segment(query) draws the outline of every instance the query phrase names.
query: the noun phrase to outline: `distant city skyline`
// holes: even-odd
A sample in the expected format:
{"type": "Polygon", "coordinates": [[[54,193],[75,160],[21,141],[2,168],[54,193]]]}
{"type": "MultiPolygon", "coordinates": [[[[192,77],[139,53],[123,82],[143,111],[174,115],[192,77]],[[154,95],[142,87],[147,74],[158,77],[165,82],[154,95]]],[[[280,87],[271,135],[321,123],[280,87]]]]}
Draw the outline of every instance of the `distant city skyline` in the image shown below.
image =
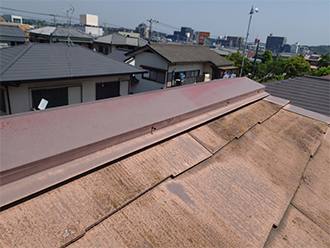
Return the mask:
{"type": "Polygon", "coordinates": [[[248,42],[258,38],[265,43],[267,38],[270,34],[287,38],[287,44],[293,44],[297,42],[301,45],[315,46],[320,45],[330,45],[330,0],[311,0],[307,1],[295,0],[265,0],[261,1],[237,0],[226,1],[220,0],[203,1],[199,0],[165,0],[129,0],[86,1],[72,0],[59,1],[45,0],[41,1],[23,0],[0,0],[0,14],[15,14],[27,18],[51,21],[54,17],[40,14],[53,14],[60,15],[57,22],[67,22],[67,14],[72,17],[72,23],[79,23],[79,14],[92,14],[98,16],[99,25],[109,27],[134,29],[141,23],[150,24],[146,21],[151,18],[160,22],[153,24],[152,28],[156,31],[171,34],[183,27],[189,27],[196,31],[211,32],[211,38],[216,38],[220,36],[239,36],[245,38],[249,19],[249,12],[252,6],[257,7],[259,12],[253,14],[248,42]],[[12,11],[3,8],[8,8],[27,11],[26,12],[12,11]],[[75,8],[72,15],[71,7],[75,8]]]}

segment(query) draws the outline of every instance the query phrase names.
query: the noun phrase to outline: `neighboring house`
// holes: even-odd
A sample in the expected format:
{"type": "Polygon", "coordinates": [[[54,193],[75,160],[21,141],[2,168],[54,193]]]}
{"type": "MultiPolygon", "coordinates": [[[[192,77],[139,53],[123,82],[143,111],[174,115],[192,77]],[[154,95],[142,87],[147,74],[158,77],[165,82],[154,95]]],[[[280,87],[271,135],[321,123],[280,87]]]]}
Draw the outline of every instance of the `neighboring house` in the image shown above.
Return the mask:
{"type": "Polygon", "coordinates": [[[36,29],[27,30],[27,32],[30,36],[30,41],[36,43],[47,43],[66,42],[69,40],[76,44],[92,49],[93,47],[93,39],[96,38],[91,35],[87,34],[82,31],[75,28],[67,27],[53,27],[47,26],[49,27],[44,27],[36,29]]]}
{"type": "Polygon", "coordinates": [[[1,24],[0,27],[0,43],[5,44],[7,44],[7,46],[12,46],[29,42],[29,37],[19,26],[11,25],[7,25],[1,24]]]}
{"type": "Polygon", "coordinates": [[[94,49],[99,52],[106,54],[106,55],[115,51],[115,50],[119,48],[123,49],[127,49],[131,51],[138,48],[146,45],[147,41],[146,40],[139,37],[134,37],[126,36],[116,33],[99,37],[94,40],[94,49]]]}
{"type": "Polygon", "coordinates": [[[318,69],[317,63],[321,60],[321,55],[315,54],[311,55],[307,55],[304,57],[306,61],[310,64],[311,69],[318,69]]]}
{"type": "Polygon", "coordinates": [[[134,61],[134,58],[130,57],[126,55],[131,50],[119,48],[114,51],[108,54],[107,56],[110,58],[118,60],[122,62],[128,63],[132,65],[135,65],[131,63],[134,61]]]}
{"type": "Polygon", "coordinates": [[[0,71],[1,93],[1,113],[14,114],[29,111],[36,109],[40,109],[39,105],[42,99],[48,100],[47,108],[92,101],[118,96],[127,95],[130,91],[130,78],[132,74],[137,74],[145,72],[139,68],[134,67],[125,63],[114,60],[92,50],[76,45],[61,43],[42,44],[38,43],[29,43],[29,44],[0,49],[0,53],[1,67],[0,71]]]}
{"type": "Polygon", "coordinates": [[[325,115],[330,117],[330,82],[328,78],[317,77],[311,76],[305,76],[296,78],[280,81],[265,83],[266,91],[272,95],[275,96],[290,100],[291,105],[299,107],[325,115]]]}
{"type": "Polygon", "coordinates": [[[129,53],[127,55],[135,58],[135,65],[149,71],[147,73],[137,76],[139,83],[132,85],[132,90],[134,93],[160,89],[168,87],[207,81],[214,79],[222,78],[224,72],[230,69],[234,69],[233,63],[227,60],[218,54],[212,51],[207,46],[194,45],[159,43],[152,43],[129,53]]]}
{"type": "Polygon", "coordinates": [[[166,248],[179,247],[330,247],[330,190],[329,179],[330,119],[319,115],[312,118],[300,109],[293,109],[288,101],[271,96],[265,92],[265,86],[244,77],[161,90],[85,104],[17,115],[1,117],[0,142],[0,190],[1,194],[0,205],[1,247],[162,247],[166,248]]]}

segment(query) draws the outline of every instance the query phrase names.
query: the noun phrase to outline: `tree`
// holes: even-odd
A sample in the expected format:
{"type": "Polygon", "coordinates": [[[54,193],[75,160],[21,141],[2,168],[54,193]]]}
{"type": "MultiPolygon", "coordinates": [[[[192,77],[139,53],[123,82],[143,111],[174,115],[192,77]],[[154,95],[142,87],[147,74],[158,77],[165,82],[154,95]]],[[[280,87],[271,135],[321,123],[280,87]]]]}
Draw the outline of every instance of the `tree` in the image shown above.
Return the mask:
{"type": "Polygon", "coordinates": [[[304,59],[303,55],[300,54],[299,56],[288,58],[289,61],[287,69],[287,77],[293,78],[296,77],[300,77],[304,75],[309,75],[311,72],[310,64],[304,59]]]}
{"type": "MultiPolygon", "coordinates": [[[[243,56],[238,52],[226,56],[225,58],[234,63],[234,66],[241,67],[243,56]]],[[[252,64],[249,60],[249,59],[245,57],[244,62],[242,73],[242,75],[247,75],[252,72],[252,64]]]]}
{"type": "Polygon", "coordinates": [[[323,54],[321,55],[321,59],[317,62],[317,66],[320,67],[328,67],[330,64],[330,55],[328,52],[327,54],[323,54]]]}
{"type": "Polygon", "coordinates": [[[320,77],[328,75],[330,75],[330,66],[326,67],[320,67],[319,69],[315,70],[312,71],[311,75],[320,77]]]}
{"type": "Polygon", "coordinates": [[[265,64],[270,63],[273,61],[272,55],[273,55],[271,51],[270,50],[266,50],[261,56],[260,58],[262,61],[262,63],[267,63],[265,64]]]}

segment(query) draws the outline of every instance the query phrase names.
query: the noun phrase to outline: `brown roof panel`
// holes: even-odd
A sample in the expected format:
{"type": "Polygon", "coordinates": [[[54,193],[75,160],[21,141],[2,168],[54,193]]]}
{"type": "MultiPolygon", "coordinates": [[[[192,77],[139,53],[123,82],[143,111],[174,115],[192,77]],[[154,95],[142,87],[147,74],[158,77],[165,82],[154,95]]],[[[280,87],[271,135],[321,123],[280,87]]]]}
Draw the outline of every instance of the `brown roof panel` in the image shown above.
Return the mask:
{"type": "Polygon", "coordinates": [[[101,221],[114,211],[120,208],[143,193],[172,175],[177,175],[196,165],[212,155],[188,134],[184,134],[180,136],[129,157],[71,182],[23,203],[0,213],[0,224],[2,228],[2,234],[9,246],[15,246],[26,240],[33,246],[40,247],[38,238],[45,229],[50,232],[41,243],[47,247],[60,246],[70,242],[81,235],[88,229],[101,221]],[[11,232],[12,228],[25,219],[27,219],[27,225],[20,225],[18,230],[23,234],[16,237],[17,232],[11,232]]]}
{"type": "MultiPolygon", "coordinates": [[[[184,173],[173,179],[168,179],[117,212],[105,219],[102,223],[111,233],[114,229],[126,246],[147,245],[151,247],[255,247],[262,247],[266,241],[273,224],[278,225],[283,217],[298,186],[310,155],[305,148],[321,142],[322,136],[319,131],[328,128],[326,124],[304,117],[298,117],[293,113],[282,110],[259,125],[255,126],[242,136],[225,146],[211,157],[184,173]],[[283,133],[278,128],[282,121],[288,124],[283,133]],[[300,140],[307,133],[311,137],[300,140]],[[295,142],[297,138],[300,143],[295,142]]],[[[88,232],[78,242],[83,245],[85,239],[90,240],[95,233],[106,235],[102,232],[88,232]]]]}
{"type": "Polygon", "coordinates": [[[247,107],[238,110],[221,118],[211,122],[208,124],[194,130],[189,133],[200,142],[208,149],[213,153],[220,149],[228,143],[233,139],[239,137],[259,122],[259,124],[277,112],[282,106],[272,103],[268,101],[259,101],[254,103],[247,107]]]}
{"type": "Polygon", "coordinates": [[[330,171],[330,133],[329,129],[326,135],[325,135],[321,145],[314,157],[312,157],[307,167],[302,179],[300,186],[293,199],[292,204],[304,214],[310,218],[314,222],[321,227],[330,234],[330,185],[329,181],[330,171]]]}
{"type": "Polygon", "coordinates": [[[275,229],[273,229],[264,247],[266,248],[271,247],[330,247],[330,235],[298,210],[290,204],[288,209],[282,220],[280,225],[275,229]]]}

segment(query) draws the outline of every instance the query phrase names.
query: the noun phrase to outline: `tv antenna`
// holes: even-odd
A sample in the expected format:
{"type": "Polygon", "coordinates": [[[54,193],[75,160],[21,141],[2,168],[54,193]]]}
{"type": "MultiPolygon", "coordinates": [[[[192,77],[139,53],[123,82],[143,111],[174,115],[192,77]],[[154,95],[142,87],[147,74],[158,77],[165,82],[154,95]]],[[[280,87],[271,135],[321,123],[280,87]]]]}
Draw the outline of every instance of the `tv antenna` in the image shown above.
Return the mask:
{"type": "Polygon", "coordinates": [[[70,26],[71,26],[71,22],[72,14],[73,14],[75,9],[74,8],[71,4],[71,8],[67,9],[63,8],[62,9],[66,11],[67,15],[67,25],[70,26]],[[71,14],[70,19],[69,16],[69,12],[72,11],[71,14]]]}

